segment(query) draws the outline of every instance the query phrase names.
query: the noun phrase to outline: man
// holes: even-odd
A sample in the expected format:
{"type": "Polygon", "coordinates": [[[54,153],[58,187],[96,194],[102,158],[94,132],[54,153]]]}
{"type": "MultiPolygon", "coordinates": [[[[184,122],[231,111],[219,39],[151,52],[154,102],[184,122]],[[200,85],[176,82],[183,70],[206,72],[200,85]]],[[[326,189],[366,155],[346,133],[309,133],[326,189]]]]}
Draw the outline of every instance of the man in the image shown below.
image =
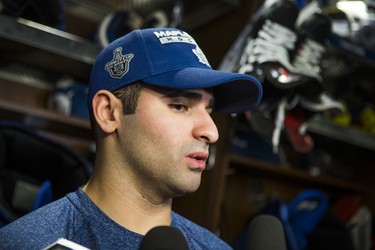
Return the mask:
{"type": "Polygon", "coordinates": [[[155,29],[136,30],[113,42],[100,53],[95,62],[89,83],[88,104],[97,148],[94,172],[88,183],[76,191],[59,200],[47,205],[0,229],[0,248],[11,249],[41,249],[62,237],[91,249],[138,249],[143,237],[150,229],[162,225],[175,227],[182,231],[190,249],[226,249],[231,248],[212,233],[172,211],[172,198],[194,192],[198,189],[208,156],[209,146],[218,140],[218,131],[210,115],[213,110],[230,113],[243,112],[256,106],[260,101],[262,90],[258,81],[251,76],[212,70],[204,54],[191,36],[182,30],[166,29],[155,29]]]}

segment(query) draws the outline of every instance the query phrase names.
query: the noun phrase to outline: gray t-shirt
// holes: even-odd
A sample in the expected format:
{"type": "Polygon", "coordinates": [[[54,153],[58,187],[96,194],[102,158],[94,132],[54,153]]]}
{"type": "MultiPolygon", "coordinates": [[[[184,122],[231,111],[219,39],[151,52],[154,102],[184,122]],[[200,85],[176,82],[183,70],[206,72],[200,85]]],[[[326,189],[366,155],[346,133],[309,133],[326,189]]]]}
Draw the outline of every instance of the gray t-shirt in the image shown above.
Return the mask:
{"type": "MultiPolygon", "coordinates": [[[[143,236],[134,232],[130,231],[113,221],[98,208],[80,188],[75,192],[71,193],[60,199],[28,214],[6,226],[0,228],[0,249],[41,249],[56,241],[60,238],[64,238],[77,243],[91,249],[138,249],[143,236]]],[[[213,249],[217,250],[226,249],[232,249],[226,243],[207,230],[172,211],[172,222],[171,226],[178,228],[182,231],[188,243],[190,249],[213,249]]]]}

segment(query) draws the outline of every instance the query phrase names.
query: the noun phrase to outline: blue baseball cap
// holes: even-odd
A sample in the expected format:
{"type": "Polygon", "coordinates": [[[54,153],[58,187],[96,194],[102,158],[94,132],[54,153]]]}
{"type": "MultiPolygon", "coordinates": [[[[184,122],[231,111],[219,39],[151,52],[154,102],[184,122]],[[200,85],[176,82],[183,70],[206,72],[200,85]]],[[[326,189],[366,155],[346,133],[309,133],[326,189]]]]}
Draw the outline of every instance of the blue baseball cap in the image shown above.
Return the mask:
{"type": "Polygon", "coordinates": [[[195,41],[188,33],[178,29],[170,28],[152,28],[148,29],[135,30],[113,41],[98,54],[90,78],[88,94],[88,107],[92,111],[92,99],[98,91],[104,89],[112,92],[124,86],[140,81],[149,84],[168,88],[181,89],[201,89],[212,88],[215,101],[215,111],[230,113],[240,113],[251,109],[257,106],[261,99],[262,93],[262,87],[258,80],[251,75],[220,71],[212,69],[208,62],[206,57],[195,41]]]}

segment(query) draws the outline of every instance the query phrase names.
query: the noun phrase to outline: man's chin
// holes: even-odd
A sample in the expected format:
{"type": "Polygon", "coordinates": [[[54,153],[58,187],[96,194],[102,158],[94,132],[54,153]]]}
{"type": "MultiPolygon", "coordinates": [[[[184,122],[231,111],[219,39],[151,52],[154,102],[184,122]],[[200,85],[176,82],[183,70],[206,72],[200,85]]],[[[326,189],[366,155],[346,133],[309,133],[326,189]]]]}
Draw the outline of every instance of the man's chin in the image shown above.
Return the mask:
{"type": "Polygon", "coordinates": [[[198,184],[194,185],[189,185],[189,186],[182,189],[180,189],[176,192],[174,197],[179,197],[191,194],[195,192],[199,189],[200,183],[200,181],[198,184]]]}

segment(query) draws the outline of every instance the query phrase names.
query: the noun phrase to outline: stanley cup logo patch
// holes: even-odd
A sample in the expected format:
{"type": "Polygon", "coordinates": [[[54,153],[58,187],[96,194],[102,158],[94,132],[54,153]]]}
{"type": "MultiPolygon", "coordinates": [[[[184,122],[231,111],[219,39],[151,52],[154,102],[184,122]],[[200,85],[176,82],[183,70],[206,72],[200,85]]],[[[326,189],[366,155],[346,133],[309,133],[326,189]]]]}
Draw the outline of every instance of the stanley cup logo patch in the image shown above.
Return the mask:
{"type": "Polygon", "coordinates": [[[122,55],[122,48],[120,47],[113,50],[113,59],[110,61],[105,65],[105,69],[110,75],[113,78],[121,79],[129,70],[129,65],[130,61],[134,56],[135,55],[131,53],[129,54],[122,55]]]}

